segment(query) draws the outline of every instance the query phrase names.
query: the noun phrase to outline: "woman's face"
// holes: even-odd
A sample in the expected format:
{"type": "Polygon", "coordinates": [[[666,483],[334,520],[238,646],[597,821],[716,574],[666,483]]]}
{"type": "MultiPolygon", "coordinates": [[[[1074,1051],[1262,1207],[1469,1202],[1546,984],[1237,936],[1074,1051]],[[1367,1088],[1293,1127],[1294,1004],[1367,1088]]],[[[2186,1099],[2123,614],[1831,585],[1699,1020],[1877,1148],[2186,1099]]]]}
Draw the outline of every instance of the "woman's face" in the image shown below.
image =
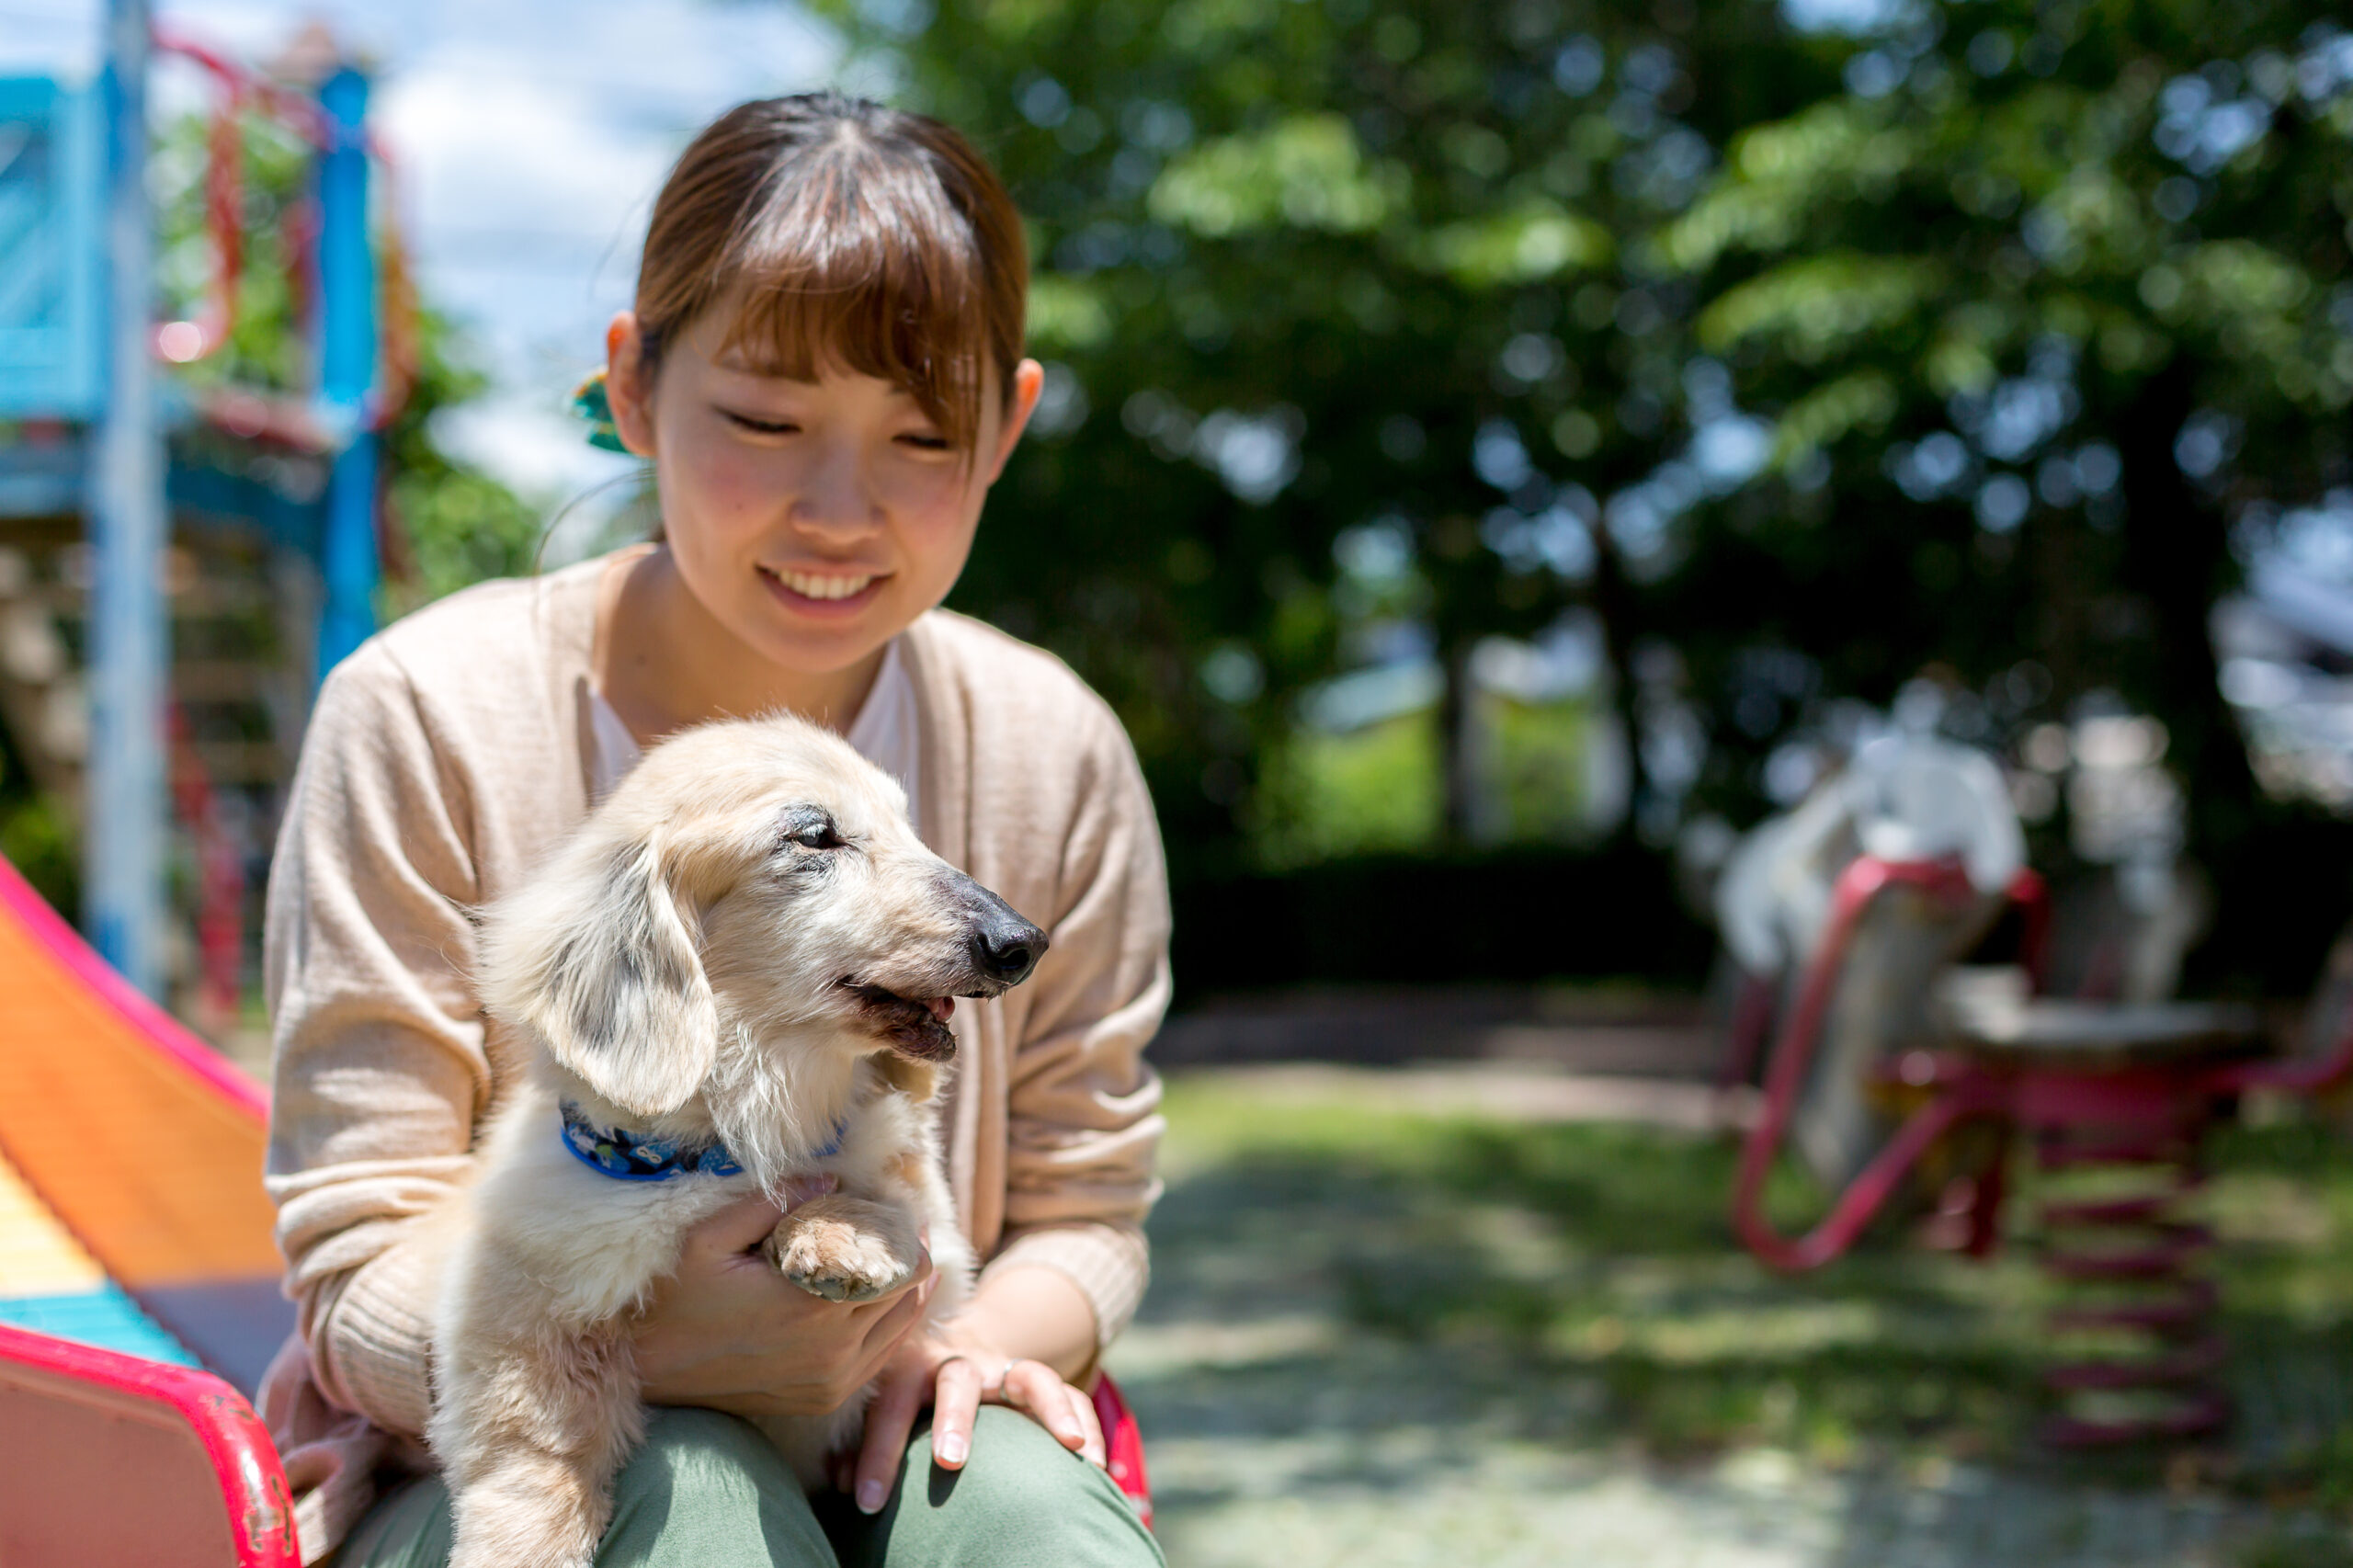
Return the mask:
{"type": "Polygon", "coordinates": [[[1034,360],[1018,366],[1010,400],[995,395],[995,377],[985,378],[977,440],[970,454],[949,446],[906,390],[877,378],[826,368],[813,383],[756,372],[720,347],[724,307],[709,312],[668,348],[650,387],[640,371],[641,341],[633,316],[622,313],[608,331],[608,392],[617,426],[631,450],[654,460],[664,528],[680,578],[712,618],[759,655],[785,669],[814,675],[843,669],[868,656],[945,597],[965,564],[983,502],[1036,403],[1042,375],[1034,360]]]}

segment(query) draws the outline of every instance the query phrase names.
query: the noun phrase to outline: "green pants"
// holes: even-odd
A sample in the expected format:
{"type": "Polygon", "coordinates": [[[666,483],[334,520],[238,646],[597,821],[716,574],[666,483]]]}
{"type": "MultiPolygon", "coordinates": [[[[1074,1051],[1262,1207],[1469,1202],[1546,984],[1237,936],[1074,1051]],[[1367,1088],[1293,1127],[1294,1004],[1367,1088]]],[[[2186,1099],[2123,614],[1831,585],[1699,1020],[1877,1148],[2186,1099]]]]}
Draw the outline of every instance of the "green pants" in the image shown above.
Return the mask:
{"type": "MultiPolygon", "coordinates": [[[[980,1410],[970,1458],[961,1472],[934,1469],[927,1431],[912,1442],[896,1487],[881,1514],[865,1517],[837,1493],[805,1499],[796,1480],[756,1430],[730,1416],[699,1409],[654,1411],[647,1441],[617,1478],[615,1515],[597,1557],[597,1568],[1016,1568],[1042,1563],[1065,1568],[1161,1568],[1162,1553],[1114,1483],[1017,1412],[989,1405],[980,1410]]],[[[443,1568],[451,1546],[451,1515],[447,1489],[437,1476],[405,1483],[377,1503],[332,1561],[335,1568],[443,1568]]]]}

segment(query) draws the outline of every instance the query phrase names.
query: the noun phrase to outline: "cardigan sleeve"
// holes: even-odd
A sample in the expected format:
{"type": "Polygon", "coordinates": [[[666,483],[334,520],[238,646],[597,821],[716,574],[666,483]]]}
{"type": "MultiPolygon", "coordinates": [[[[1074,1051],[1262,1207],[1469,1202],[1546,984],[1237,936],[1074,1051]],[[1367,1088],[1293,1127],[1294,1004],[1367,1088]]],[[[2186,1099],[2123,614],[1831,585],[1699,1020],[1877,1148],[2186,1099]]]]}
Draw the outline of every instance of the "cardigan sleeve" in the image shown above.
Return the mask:
{"type": "Polygon", "coordinates": [[[465,978],[474,936],[466,911],[478,898],[464,778],[445,762],[410,682],[381,643],[365,646],[334,670],[320,692],[283,819],[266,903],[265,986],[274,1023],[273,1095],[267,1177],[299,1324],[323,1393],[389,1431],[415,1437],[429,1412],[426,1358],[439,1255],[426,1220],[470,1172],[469,1146],[490,1085],[482,1017],[465,978]]]}
{"type": "Polygon", "coordinates": [[[1160,1082],[1142,1056],[1168,1005],[1170,915],[1164,855],[1152,803],[1131,747],[1114,717],[1091,696],[1075,771],[1075,809],[1062,847],[1050,948],[1039,965],[1009,1079],[1005,1233],[988,1271],[1026,1264],[1055,1267],[1077,1283],[1094,1307],[1099,1342],[1108,1345],[1133,1316],[1149,1278],[1143,1221],[1160,1189],[1154,1165],[1163,1127],[1160,1082]]]}

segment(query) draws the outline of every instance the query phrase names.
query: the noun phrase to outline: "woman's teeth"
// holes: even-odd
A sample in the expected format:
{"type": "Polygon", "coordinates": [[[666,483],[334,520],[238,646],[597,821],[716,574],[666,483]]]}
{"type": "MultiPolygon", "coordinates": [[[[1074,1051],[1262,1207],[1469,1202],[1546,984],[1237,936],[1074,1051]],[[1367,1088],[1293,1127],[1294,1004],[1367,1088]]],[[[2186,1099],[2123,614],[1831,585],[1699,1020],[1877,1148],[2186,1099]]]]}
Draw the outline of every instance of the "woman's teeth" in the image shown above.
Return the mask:
{"type": "Polygon", "coordinates": [[[867,588],[875,579],[873,574],[851,576],[822,576],[780,570],[774,574],[794,592],[812,599],[833,600],[852,597],[867,588]]]}

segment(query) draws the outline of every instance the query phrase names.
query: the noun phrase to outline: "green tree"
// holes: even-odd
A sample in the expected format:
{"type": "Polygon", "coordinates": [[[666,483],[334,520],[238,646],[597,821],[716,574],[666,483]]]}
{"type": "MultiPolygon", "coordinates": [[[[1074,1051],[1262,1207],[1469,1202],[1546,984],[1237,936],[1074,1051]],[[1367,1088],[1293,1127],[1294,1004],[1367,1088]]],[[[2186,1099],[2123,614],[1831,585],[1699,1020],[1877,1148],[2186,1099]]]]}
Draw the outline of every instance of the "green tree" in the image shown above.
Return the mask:
{"type": "Polygon", "coordinates": [[[1385,617],[1335,566],[1334,545],[1371,528],[1405,545],[1420,618],[1447,672],[1449,824],[1467,824],[1464,670],[1482,636],[1533,631],[1578,601],[1599,608],[1621,665],[1639,629],[1623,562],[1597,501],[1646,476],[1682,438],[1680,374],[1689,290],[1649,264],[1643,237],[1689,200],[1732,128],[1836,80],[1835,62],[1801,58],[1796,80],[1733,67],[1780,28],[1770,6],[1664,4],[1645,13],[1545,0],[1473,6],[1348,0],[983,0],[920,18],[883,6],[826,7],[864,48],[890,56],[909,100],[966,128],[999,164],[1031,222],[1037,261],[1032,340],[1053,369],[1039,440],[1016,462],[958,601],[1063,652],[1115,699],[1143,753],[1181,856],[1233,843],[1263,757],[1290,732],[1299,689],[1338,668],[1385,617]]]}
{"type": "Polygon", "coordinates": [[[1743,130],[1705,195],[1655,237],[1658,264],[1699,284],[1696,347],[1725,366],[1725,392],[1772,420],[1771,468],[1740,494],[1685,519],[1681,567],[1660,586],[1652,613],[1695,630],[1687,645],[1714,712],[1720,786],[1783,733],[1765,647],[1802,654],[1829,690],[1881,697],[1930,660],[1988,696],[1994,722],[2107,689],[2165,720],[2193,803],[2193,840],[2211,864],[2237,855],[2263,811],[2219,684],[2207,618],[2237,570],[2231,545],[2255,543],[2279,512],[2347,481],[2353,382],[2353,291],[2346,283],[2353,208],[2353,42],[2322,4],[2190,5],[2152,0],[2058,5],[1998,2],[1919,6],[1879,36],[1790,42],[1842,74],[1790,114],[1743,130]]]}
{"type": "MultiPolygon", "coordinates": [[[[2346,286],[2353,44],[2312,0],[1888,0],[1861,34],[1806,30],[1809,4],[1601,6],[1551,0],[1448,8],[1404,0],[985,0],[939,8],[837,0],[828,8],[916,104],[975,132],[1034,221],[1037,344],[1054,371],[1040,440],[1016,460],[960,602],[1062,650],[1118,702],[1145,755],[1180,854],[1233,842],[1263,760],[1289,735],[1298,691],[1358,655],[1351,641],[1417,621],[1448,665],[1458,734],[1463,660],[1481,636],[1525,632],[1577,603],[1597,611],[1643,769],[1643,824],[1664,834],[1699,805],[1746,821],[1764,807],[1764,761],[1840,696],[1883,703],[1923,671],[1973,694],[1954,711],[1984,740],[2104,690],[2165,719],[2208,864],[2226,863],[2266,815],[2217,683],[2206,618],[2268,517],[2345,481],[2353,303],[2346,286]],[[1404,557],[1404,578],[1370,587],[1334,560],[1404,557]]],[[[1457,767],[1449,818],[1466,817],[1457,767]]]]}

